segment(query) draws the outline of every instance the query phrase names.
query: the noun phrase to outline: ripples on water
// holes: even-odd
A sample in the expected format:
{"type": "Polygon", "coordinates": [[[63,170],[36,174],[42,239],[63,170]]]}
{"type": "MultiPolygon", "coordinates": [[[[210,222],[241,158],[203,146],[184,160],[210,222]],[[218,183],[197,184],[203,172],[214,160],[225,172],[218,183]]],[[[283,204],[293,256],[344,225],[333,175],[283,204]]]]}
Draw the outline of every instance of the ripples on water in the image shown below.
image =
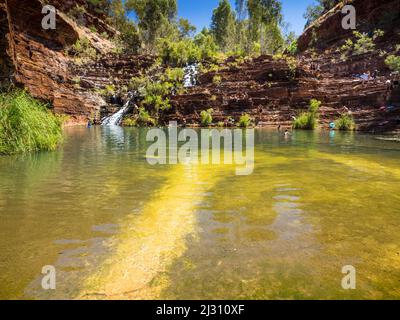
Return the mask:
{"type": "Polygon", "coordinates": [[[400,145],[394,141],[381,141],[367,135],[296,132],[289,140],[275,132],[256,130],[255,172],[249,176],[235,176],[234,168],[227,166],[184,165],[150,167],[146,161],[146,129],[102,128],[67,128],[65,144],[58,152],[0,158],[0,298],[176,298],[197,299],[230,298],[234,299],[347,298],[400,298],[398,280],[400,276],[400,199],[399,192],[400,168],[400,145]],[[358,290],[351,292],[341,290],[341,268],[349,263],[358,269],[358,290]],[[40,288],[41,270],[44,265],[55,265],[57,270],[57,291],[45,292],[40,288]]]}

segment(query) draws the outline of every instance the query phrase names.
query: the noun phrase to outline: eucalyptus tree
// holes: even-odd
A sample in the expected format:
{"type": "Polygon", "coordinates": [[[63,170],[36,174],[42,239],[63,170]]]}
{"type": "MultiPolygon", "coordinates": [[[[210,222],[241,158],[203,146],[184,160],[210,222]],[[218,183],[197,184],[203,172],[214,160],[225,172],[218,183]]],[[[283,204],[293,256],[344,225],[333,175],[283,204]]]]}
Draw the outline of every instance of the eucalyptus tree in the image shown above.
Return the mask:
{"type": "Polygon", "coordinates": [[[315,21],[322,15],[328,11],[341,2],[343,2],[340,0],[319,0],[317,1],[318,2],[308,6],[306,12],[305,11],[304,17],[307,21],[306,26],[305,25],[306,29],[309,26],[315,21]]]}
{"type": "Polygon", "coordinates": [[[194,25],[192,25],[188,19],[180,18],[178,22],[178,26],[180,37],[183,38],[192,37],[195,33],[197,29],[194,25]]]}
{"type": "Polygon", "coordinates": [[[214,37],[217,44],[221,50],[225,52],[233,49],[235,42],[235,29],[236,20],[235,15],[230,4],[228,0],[220,0],[218,7],[214,9],[212,18],[211,27],[211,31],[214,37]]]}
{"type": "Polygon", "coordinates": [[[235,7],[237,16],[237,20],[239,21],[243,21],[247,16],[247,0],[235,0],[235,7]]]}
{"type": "Polygon", "coordinates": [[[249,17],[249,33],[250,39],[255,43],[260,43],[262,53],[275,53],[278,49],[282,47],[284,41],[281,33],[280,26],[283,20],[282,11],[282,5],[280,0],[248,0],[247,5],[249,17]]]}
{"type": "Polygon", "coordinates": [[[166,28],[175,20],[177,13],[177,0],[126,0],[125,5],[127,10],[131,12],[133,11],[136,15],[141,36],[144,42],[150,50],[154,50],[157,37],[159,37],[166,28]]]}

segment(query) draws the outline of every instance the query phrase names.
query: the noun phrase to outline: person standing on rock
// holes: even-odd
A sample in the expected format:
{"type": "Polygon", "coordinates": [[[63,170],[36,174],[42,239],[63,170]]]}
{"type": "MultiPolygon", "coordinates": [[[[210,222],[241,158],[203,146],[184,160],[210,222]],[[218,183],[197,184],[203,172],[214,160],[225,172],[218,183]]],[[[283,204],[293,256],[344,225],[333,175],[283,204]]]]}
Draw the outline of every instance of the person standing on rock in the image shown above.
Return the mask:
{"type": "Polygon", "coordinates": [[[387,93],[391,93],[390,92],[392,88],[392,84],[390,79],[389,78],[386,82],[386,89],[387,93]]]}

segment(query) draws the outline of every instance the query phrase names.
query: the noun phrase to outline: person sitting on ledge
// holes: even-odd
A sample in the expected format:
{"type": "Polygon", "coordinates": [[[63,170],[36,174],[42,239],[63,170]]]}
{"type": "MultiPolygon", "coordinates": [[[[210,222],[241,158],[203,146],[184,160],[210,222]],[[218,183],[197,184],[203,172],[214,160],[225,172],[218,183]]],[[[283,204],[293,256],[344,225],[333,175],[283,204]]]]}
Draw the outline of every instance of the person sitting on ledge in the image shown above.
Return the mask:
{"type": "Polygon", "coordinates": [[[368,82],[371,78],[371,74],[370,71],[366,71],[368,72],[362,74],[360,77],[362,81],[363,87],[367,81],[368,82]]]}

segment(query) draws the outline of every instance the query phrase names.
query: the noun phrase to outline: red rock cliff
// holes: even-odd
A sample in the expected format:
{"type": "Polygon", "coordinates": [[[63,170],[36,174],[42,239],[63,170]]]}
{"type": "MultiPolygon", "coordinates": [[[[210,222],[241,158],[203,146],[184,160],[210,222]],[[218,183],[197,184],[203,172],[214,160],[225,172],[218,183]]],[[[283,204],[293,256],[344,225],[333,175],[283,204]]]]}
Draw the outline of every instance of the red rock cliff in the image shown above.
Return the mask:
{"type": "Polygon", "coordinates": [[[93,33],[84,25],[79,25],[65,13],[78,4],[86,6],[85,0],[68,1],[56,0],[45,2],[57,8],[56,30],[44,30],[41,23],[44,16],[42,12],[44,1],[35,0],[0,0],[0,59],[1,63],[0,74],[0,80],[3,84],[10,79],[15,83],[27,89],[33,96],[51,103],[55,112],[69,115],[72,122],[84,123],[90,118],[98,118],[101,107],[105,106],[106,102],[94,89],[100,89],[109,84],[118,83],[120,77],[114,77],[122,70],[129,69],[130,78],[143,67],[147,67],[150,63],[148,58],[144,57],[126,56],[122,57],[111,53],[114,47],[113,43],[103,38],[99,37],[98,33],[105,32],[111,35],[116,33],[104,20],[103,16],[95,12],[86,11],[84,17],[85,25],[94,25],[99,32],[93,33]],[[96,61],[79,69],[75,67],[70,57],[65,53],[65,49],[75,44],[77,39],[87,38],[100,56],[108,57],[99,61],[106,65],[102,68],[96,61]],[[84,87],[77,86],[76,81],[92,70],[96,65],[98,69],[108,69],[97,76],[92,77],[91,81],[84,87]]]}

